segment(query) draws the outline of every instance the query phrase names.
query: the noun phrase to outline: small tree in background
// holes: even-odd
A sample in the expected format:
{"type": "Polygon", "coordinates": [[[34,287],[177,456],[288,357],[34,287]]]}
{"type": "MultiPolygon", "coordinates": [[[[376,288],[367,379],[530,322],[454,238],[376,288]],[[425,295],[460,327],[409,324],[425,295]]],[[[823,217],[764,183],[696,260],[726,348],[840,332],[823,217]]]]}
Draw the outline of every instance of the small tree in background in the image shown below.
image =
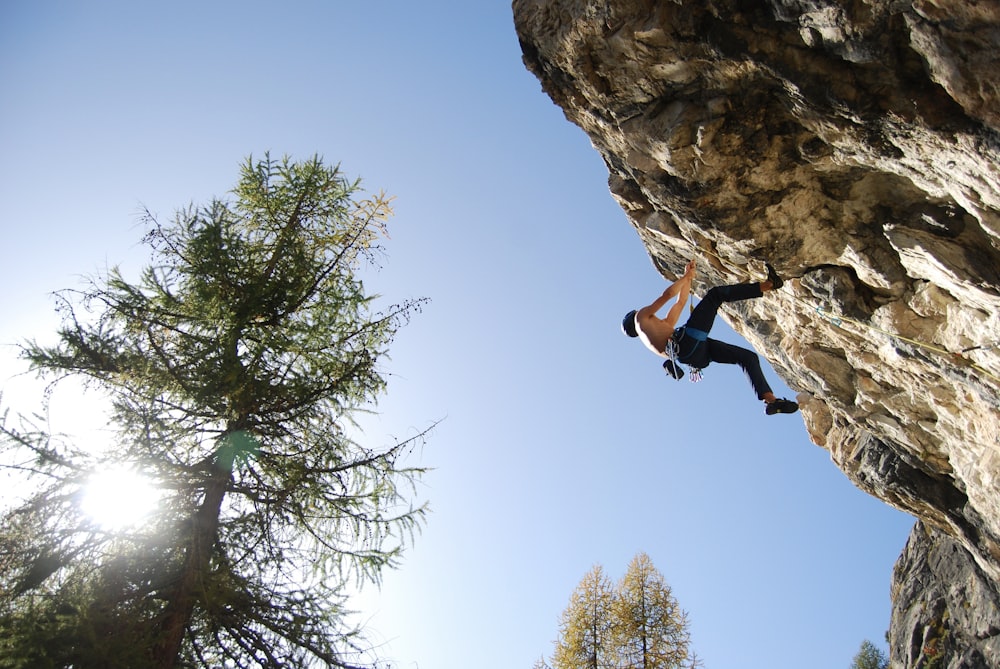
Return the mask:
{"type": "Polygon", "coordinates": [[[385,196],[360,197],[359,185],[317,158],[301,162],[247,160],[232,199],[181,211],[169,226],[147,217],[153,261],[134,284],[114,270],[82,291],[61,293],[58,306],[64,321],[57,346],[27,345],[23,353],[37,372],[52,379],[80,377],[110,396],[118,441],[98,456],[31,425],[2,425],[3,460],[10,468],[31,474],[36,493],[0,518],[0,667],[152,667],[353,666],[363,649],[359,632],[345,615],[346,585],[378,580],[383,568],[392,567],[425,513],[406,499],[404,484],[420,474],[400,460],[423,435],[379,449],[354,441],[352,415],[371,406],[386,387],[379,364],[395,334],[422,301],[403,302],[377,314],[355,271],[379,258],[378,238],[391,211],[385,196]],[[164,493],[157,514],[141,526],[113,533],[89,521],[80,508],[80,493],[91,473],[111,463],[126,463],[149,476],[164,493]]]}
{"type": "Polygon", "coordinates": [[[639,553],[633,559],[617,588],[613,609],[616,645],[620,666],[638,669],[667,669],[681,666],[688,658],[689,636],[687,615],[680,608],[664,578],[645,553],[639,553]]]}
{"type": "Polygon", "coordinates": [[[614,666],[614,624],[613,609],[614,593],[612,585],[600,565],[595,565],[584,577],[572,595],[568,606],[561,616],[560,634],[552,661],[554,669],[603,669],[614,666]]]}
{"type": "Polygon", "coordinates": [[[854,658],[851,665],[851,669],[887,669],[889,665],[888,659],[883,652],[870,641],[866,639],[861,645],[859,651],[854,658]]]}
{"type": "Polygon", "coordinates": [[[686,613],[681,610],[665,580],[646,554],[639,552],[631,562],[624,577],[613,587],[599,565],[595,566],[579,584],[561,618],[560,633],[552,659],[553,669],[676,669],[701,667],[701,662],[689,648],[689,625],[686,613]]]}

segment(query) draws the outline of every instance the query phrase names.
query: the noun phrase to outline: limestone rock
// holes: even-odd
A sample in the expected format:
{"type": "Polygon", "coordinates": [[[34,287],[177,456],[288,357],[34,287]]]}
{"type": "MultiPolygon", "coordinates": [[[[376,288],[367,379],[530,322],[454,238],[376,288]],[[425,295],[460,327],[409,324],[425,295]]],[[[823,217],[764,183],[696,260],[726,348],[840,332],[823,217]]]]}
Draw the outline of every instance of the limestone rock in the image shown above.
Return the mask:
{"type": "Polygon", "coordinates": [[[941,669],[976,669],[1000,666],[1000,601],[993,583],[970,557],[969,553],[948,536],[918,522],[894,569],[893,580],[893,600],[904,604],[893,609],[890,637],[891,656],[904,667],[937,667],[941,669]]]}
{"type": "Polygon", "coordinates": [[[525,64],[571,121],[584,130],[608,166],[610,190],[621,204],[663,276],[674,279],[691,256],[699,258],[700,291],[711,285],[764,278],[764,259],[792,280],[769,300],[730,306],[728,321],[765,356],[798,396],[809,435],[859,487],[941,530],[968,554],[994,589],[1000,581],[1000,99],[1000,3],[945,0],[673,0],[513,0],[514,18],[525,64]]]}

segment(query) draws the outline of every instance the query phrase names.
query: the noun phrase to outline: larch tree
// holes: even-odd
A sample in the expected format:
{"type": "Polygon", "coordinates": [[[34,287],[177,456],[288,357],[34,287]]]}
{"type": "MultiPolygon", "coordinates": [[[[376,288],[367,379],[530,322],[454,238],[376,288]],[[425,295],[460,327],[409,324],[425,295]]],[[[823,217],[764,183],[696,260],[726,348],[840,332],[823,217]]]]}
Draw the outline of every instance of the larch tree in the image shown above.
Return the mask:
{"type": "Polygon", "coordinates": [[[612,608],[614,596],[613,586],[600,565],[595,565],[584,577],[571,596],[570,602],[561,617],[559,637],[552,660],[554,669],[609,669],[615,667],[612,608]]]}
{"type": "Polygon", "coordinates": [[[596,565],[581,581],[561,617],[559,634],[552,659],[553,669],[695,669],[704,665],[690,649],[689,623],[686,614],[679,606],[664,578],[645,553],[639,553],[632,560],[624,577],[614,585],[609,581],[600,565],[596,565]]]}
{"type": "Polygon", "coordinates": [[[617,586],[613,612],[616,647],[620,666],[638,669],[678,669],[689,659],[689,636],[687,615],[679,606],[664,578],[645,553],[639,553],[631,561],[625,575],[617,586]]]}
{"type": "Polygon", "coordinates": [[[372,663],[362,633],[345,610],[349,587],[377,580],[385,568],[393,568],[423,520],[424,508],[410,500],[420,469],[406,464],[407,455],[427,434],[380,446],[366,445],[353,417],[372,408],[387,386],[381,363],[396,332],[424,302],[410,299],[378,312],[357,273],[380,258],[379,240],[391,211],[385,195],[366,196],[359,185],[317,157],[301,162],[247,159],[231,197],[179,211],[169,225],[146,215],[152,261],[133,283],[114,270],[56,298],[64,321],[55,345],[26,344],[22,351],[34,370],[54,383],[64,377],[81,378],[108,397],[115,442],[99,454],[37,426],[45,420],[2,421],[3,465],[31,478],[32,493],[4,511],[0,523],[0,667],[349,667],[372,663]],[[110,463],[126,463],[152,480],[162,495],[157,512],[140,524],[113,533],[87,518],[79,504],[87,478],[110,463]]]}

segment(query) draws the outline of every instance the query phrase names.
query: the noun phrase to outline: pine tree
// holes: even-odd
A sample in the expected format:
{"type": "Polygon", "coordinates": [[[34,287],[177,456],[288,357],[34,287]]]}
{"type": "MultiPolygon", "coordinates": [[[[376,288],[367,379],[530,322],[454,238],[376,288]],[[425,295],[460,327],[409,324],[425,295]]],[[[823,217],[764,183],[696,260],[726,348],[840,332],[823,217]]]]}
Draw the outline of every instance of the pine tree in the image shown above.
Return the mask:
{"type": "Polygon", "coordinates": [[[58,306],[65,320],[56,346],[27,343],[23,353],[34,369],[54,382],[65,375],[82,378],[109,396],[118,439],[111,450],[98,456],[26,422],[2,427],[3,461],[19,471],[32,473],[36,492],[0,519],[0,667],[355,666],[364,640],[345,614],[346,585],[377,580],[384,568],[393,568],[425,512],[408,501],[406,484],[421,474],[401,460],[424,435],[382,447],[363,444],[351,416],[372,406],[386,386],[379,364],[396,332],[423,301],[408,301],[376,313],[356,271],[379,258],[378,238],[391,211],[385,195],[364,198],[359,184],[316,158],[300,162],[247,159],[231,198],[180,211],[168,226],[146,215],[153,259],[135,284],[115,270],[92,280],[84,291],[61,293],[58,306]],[[113,534],[90,522],[80,511],[79,492],[90,472],[112,462],[128,463],[149,475],[166,494],[155,517],[142,526],[113,534]]]}
{"type": "Polygon", "coordinates": [[[637,669],[677,669],[688,659],[689,636],[687,615],[680,608],[664,578],[645,553],[639,553],[632,560],[625,575],[617,587],[613,610],[616,649],[621,666],[637,669]]]}
{"type": "Polygon", "coordinates": [[[870,641],[866,639],[861,645],[859,651],[854,657],[851,665],[851,669],[886,669],[889,665],[888,659],[883,652],[870,641]]]}
{"type": "Polygon", "coordinates": [[[568,606],[561,616],[560,634],[552,661],[554,669],[607,669],[615,666],[613,655],[613,627],[612,610],[614,594],[612,585],[600,565],[595,565],[584,577],[572,595],[568,606]]]}

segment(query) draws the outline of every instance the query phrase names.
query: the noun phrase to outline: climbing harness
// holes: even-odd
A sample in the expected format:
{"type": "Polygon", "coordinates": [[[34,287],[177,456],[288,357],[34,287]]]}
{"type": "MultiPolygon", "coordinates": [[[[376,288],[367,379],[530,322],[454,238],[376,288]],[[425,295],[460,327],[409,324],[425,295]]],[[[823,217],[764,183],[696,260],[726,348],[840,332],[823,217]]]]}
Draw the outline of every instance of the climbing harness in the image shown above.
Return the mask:
{"type": "MultiPolygon", "coordinates": [[[[707,339],[707,333],[697,329],[684,326],[674,330],[672,337],[668,340],[665,352],[669,360],[664,363],[664,368],[673,378],[680,380],[684,374],[679,357],[679,343],[688,331],[688,335],[697,341],[691,351],[692,355],[699,345],[707,339]]],[[[692,383],[697,383],[703,379],[703,368],[690,367],[689,376],[692,383]]]]}

